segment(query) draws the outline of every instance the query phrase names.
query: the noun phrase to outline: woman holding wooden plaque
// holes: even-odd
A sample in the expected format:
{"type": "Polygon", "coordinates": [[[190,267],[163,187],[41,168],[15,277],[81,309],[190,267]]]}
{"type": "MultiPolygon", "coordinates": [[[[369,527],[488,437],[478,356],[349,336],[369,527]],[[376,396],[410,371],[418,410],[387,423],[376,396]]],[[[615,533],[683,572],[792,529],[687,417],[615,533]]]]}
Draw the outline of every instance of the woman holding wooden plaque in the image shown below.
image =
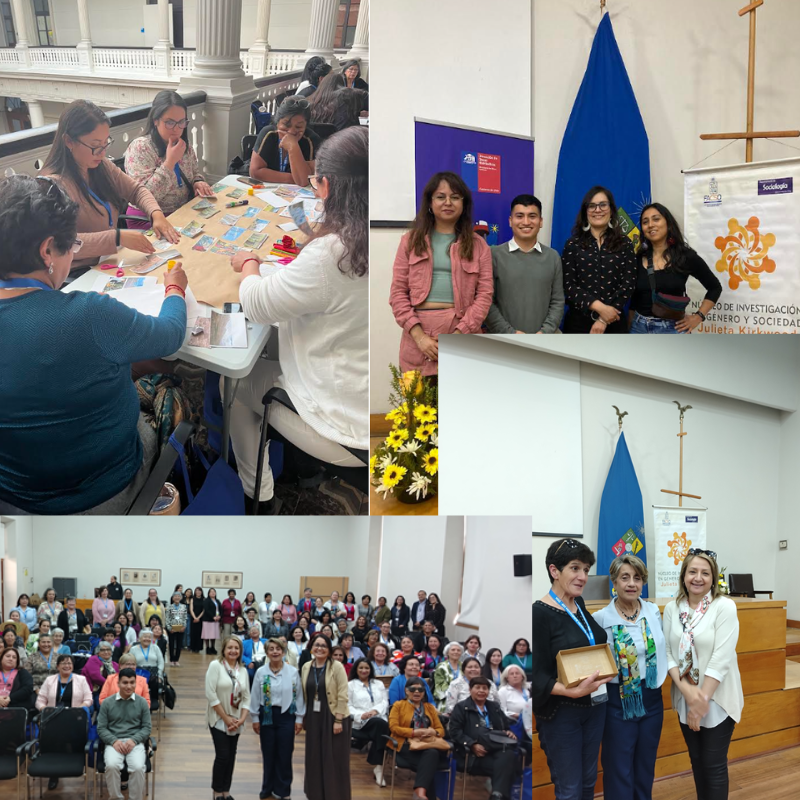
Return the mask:
{"type": "Polygon", "coordinates": [[[660,611],[654,603],[641,600],[642,590],[648,579],[648,570],[643,561],[634,555],[623,555],[613,560],[608,570],[616,595],[607,607],[595,613],[594,618],[606,631],[619,672],[608,687],[609,699],[602,749],[603,785],[605,797],[647,800],[651,797],[657,754],[664,714],[661,687],[667,675],[667,656],[660,611]]]}
{"type": "Polygon", "coordinates": [[[607,643],[607,634],[587,611],[581,596],[591,567],[595,562],[594,553],[585,545],[573,539],[562,539],[553,543],[547,551],[546,564],[552,590],[533,606],[533,641],[532,700],[541,746],[547,758],[557,800],[592,800],[596,781],[599,750],[603,735],[608,697],[605,684],[612,678],[600,678],[598,671],[570,689],[559,680],[557,656],[561,651],[607,643]]]}
{"type": "Polygon", "coordinates": [[[678,595],[665,607],[664,626],[669,675],[672,679],[672,707],[678,714],[681,728],[690,756],[698,798],[705,800],[722,800],[728,797],[728,750],[735,725],[740,721],[743,704],[743,693],[736,652],[739,630],[736,603],[719,593],[719,572],[716,552],[691,548],[681,566],[678,595]]]}

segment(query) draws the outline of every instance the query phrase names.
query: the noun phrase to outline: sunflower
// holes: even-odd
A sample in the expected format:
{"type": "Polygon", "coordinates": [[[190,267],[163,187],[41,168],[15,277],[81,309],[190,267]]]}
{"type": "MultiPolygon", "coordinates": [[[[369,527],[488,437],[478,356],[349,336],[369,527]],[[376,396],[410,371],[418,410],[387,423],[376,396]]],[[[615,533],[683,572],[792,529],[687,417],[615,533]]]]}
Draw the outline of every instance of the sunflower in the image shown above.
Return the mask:
{"type": "Polygon", "coordinates": [[[437,415],[437,410],[433,407],[421,404],[414,409],[414,415],[419,422],[425,424],[435,422],[437,415]]]}
{"type": "Polygon", "coordinates": [[[386,439],[386,443],[391,447],[397,450],[409,436],[408,430],[404,428],[398,428],[391,432],[386,439]]]}
{"type": "Polygon", "coordinates": [[[422,465],[428,474],[433,475],[437,473],[438,469],[438,448],[432,448],[423,458],[422,465]]]}
{"type": "Polygon", "coordinates": [[[382,484],[388,488],[391,488],[397,485],[403,478],[407,472],[407,468],[393,464],[387,468],[382,477],[382,484]]]}
{"type": "Polygon", "coordinates": [[[427,423],[418,427],[415,433],[415,438],[424,442],[435,433],[437,427],[436,423],[427,423]]]}

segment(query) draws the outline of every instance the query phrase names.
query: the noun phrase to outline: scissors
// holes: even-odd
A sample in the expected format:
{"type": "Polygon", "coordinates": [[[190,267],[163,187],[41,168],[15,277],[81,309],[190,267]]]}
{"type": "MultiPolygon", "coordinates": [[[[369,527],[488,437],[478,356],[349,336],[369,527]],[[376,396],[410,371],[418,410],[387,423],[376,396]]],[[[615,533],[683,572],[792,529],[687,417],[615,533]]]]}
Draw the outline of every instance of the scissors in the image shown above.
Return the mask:
{"type": "Polygon", "coordinates": [[[101,270],[109,270],[116,269],[116,277],[123,277],[125,273],[123,269],[116,264],[105,264],[100,267],[101,270]]]}

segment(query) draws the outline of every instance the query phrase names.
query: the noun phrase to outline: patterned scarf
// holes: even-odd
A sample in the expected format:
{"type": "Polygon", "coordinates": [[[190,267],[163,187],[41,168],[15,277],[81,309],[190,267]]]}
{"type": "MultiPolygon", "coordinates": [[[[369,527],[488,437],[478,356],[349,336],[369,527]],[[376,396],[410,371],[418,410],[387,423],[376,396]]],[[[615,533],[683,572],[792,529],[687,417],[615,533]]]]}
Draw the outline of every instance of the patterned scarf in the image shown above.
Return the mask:
{"type": "MultiPolygon", "coordinates": [[[[625,625],[614,625],[612,629],[614,644],[614,651],[620,678],[619,685],[624,719],[632,719],[645,716],[641,687],[640,663],[636,646],[625,625]]],[[[645,685],[650,689],[657,689],[657,661],[655,644],[647,619],[643,615],[639,622],[646,648],[646,662],[645,685]]]]}
{"type": "Polygon", "coordinates": [[[685,678],[694,685],[699,685],[699,664],[695,648],[693,631],[701,621],[711,603],[711,596],[706,594],[695,609],[690,621],[689,616],[691,611],[687,597],[682,598],[678,606],[679,619],[682,625],[683,629],[679,645],[679,661],[678,665],[680,677],[685,678]]]}
{"type": "MultiPolygon", "coordinates": [[[[269,670],[265,670],[265,674],[262,686],[262,692],[261,725],[273,725],[272,708],[272,698],[271,677],[269,670]]],[[[284,710],[283,713],[296,714],[296,705],[297,687],[295,682],[293,682],[292,693],[292,701],[288,711],[284,710]]]]}

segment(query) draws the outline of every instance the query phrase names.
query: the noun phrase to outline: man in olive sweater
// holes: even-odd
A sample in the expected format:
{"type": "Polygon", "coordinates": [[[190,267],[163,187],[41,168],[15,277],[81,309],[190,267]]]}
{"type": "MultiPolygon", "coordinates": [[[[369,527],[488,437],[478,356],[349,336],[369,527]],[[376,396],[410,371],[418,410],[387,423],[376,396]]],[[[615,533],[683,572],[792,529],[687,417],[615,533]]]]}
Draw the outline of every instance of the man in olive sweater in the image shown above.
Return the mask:
{"type": "Polygon", "coordinates": [[[146,760],[144,744],[152,731],[149,704],[140,696],[135,694],[136,674],[132,668],[123,668],[119,673],[118,692],[101,703],[97,726],[98,735],[105,745],[104,755],[106,767],[106,779],[110,800],[123,800],[120,782],[120,775],[124,762],[127,762],[129,777],[129,800],[144,800],[146,760]]]}
{"type": "Polygon", "coordinates": [[[512,201],[509,221],[513,234],[511,241],[491,247],[494,278],[494,298],[485,322],[489,333],[556,333],[564,312],[564,296],[561,261],[557,252],[537,241],[542,222],[541,203],[534,195],[519,195],[512,201]]]}

